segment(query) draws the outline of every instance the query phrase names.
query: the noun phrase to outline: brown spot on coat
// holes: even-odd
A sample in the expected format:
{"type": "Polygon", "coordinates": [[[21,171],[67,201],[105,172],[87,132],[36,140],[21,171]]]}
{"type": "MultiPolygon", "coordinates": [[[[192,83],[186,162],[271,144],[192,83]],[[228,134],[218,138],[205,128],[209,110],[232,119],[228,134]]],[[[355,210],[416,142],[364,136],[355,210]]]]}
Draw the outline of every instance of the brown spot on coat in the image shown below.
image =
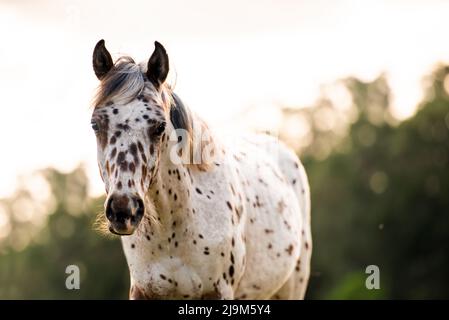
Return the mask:
{"type": "Polygon", "coordinates": [[[116,150],[115,146],[111,152],[110,156],[111,160],[115,157],[117,153],[117,148],[116,150]]]}
{"type": "Polygon", "coordinates": [[[142,143],[139,141],[138,141],[137,145],[139,152],[143,153],[144,151],[142,143]]]}
{"type": "Polygon", "coordinates": [[[229,274],[231,278],[233,277],[234,273],[234,267],[232,264],[229,268],[229,274]]]}
{"type": "Polygon", "coordinates": [[[289,255],[293,255],[292,254],[294,247],[291,243],[286,250],[286,251],[289,255]]]}
{"type": "Polygon", "coordinates": [[[135,143],[132,143],[130,146],[129,150],[134,159],[134,160],[137,164],[138,161],[138,158],[137,147],[135,143]]]}

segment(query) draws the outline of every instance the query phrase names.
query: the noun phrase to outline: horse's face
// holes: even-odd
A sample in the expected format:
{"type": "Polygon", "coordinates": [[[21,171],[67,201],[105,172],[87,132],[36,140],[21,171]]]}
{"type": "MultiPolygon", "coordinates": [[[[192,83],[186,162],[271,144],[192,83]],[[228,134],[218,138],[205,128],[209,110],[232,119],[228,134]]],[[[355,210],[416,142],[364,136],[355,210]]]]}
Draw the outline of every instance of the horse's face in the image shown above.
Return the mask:
{"type": "Polygon", "coordinates": [[[145,195],[156,170],[161,138],[165,130],[166,120],[162,113],[155,113],[160,107],[155,104],[146,103],[142,101],[134,101],[125,105],[111,105],[96,109],[92,118],[92,126],[97,138],[97,156],[100,172],[103,179],[108,196],[105,206],[110,231],[119,234],[131,234],[138,225],[144,213],[144,203],[145,195]]]}
{"type": "MultiPolygon", "coordinates": [[[[145,212],[145,196],[157,170],[159,152],[167,121],[158,89],[166,77],[168,70],[168,59],[162,46],[156,42],[156,48],[148,64],[148,70],[146,74],[141,73],[140,68],[135,64],[135,71],[128,71],[128,76],[132,76],[132,72],[143,81],[151,81],[153,85],[145,86],[145,94],[140,94],[130,101],[123,102],[119,99],[108,101],[96,107],[93,113],[91,123],[97,139],[97,156],[100,173],[105,185],[107,196],[105,204],[105,210],[110,232],[120,235],[130,235],[136,230],[145,212]]],[[[121,80],[119,72],[120,65],[113,66],[111,57],[104,47],[104,42],[100,40],[94,51],[93,63],[95,72],[104,86],[117,86],[121,80]]]]}

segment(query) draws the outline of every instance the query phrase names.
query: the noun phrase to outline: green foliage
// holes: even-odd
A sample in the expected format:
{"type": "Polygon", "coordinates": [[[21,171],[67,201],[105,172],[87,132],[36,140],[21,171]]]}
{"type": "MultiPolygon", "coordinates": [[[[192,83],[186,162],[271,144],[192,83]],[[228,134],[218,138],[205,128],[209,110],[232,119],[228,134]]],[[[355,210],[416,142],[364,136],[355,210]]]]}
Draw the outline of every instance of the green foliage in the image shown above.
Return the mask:
{"type": "Polygon", "coordinates": [[[349,126],[349,133],[340,144],[348,146],[343,152],[336,150],[326,159],[319,161],[310,156],[305,156],[305,164],[311,184],[314,249],[312,276],[308,293],[308,298],[337,298],[341,299],[374,298],[413,299],[444,298],[449,297],[449,203],[449,97],[442,84],[448,73],[448,68],[442,67],[436,71],[426,99],[415,116],[397,126],[390,124],[388,110],[389,93],[382,77],[371,83],[363,83],[355,79],[348,79],[347,84],[353,98],[353,107],[358,110],[358,119],[349,126]],[[362,276],[366,266],[372,264],[379,266],[381,275],[381,290],[362,289],[367,275],[362,276]]]}
{"type": "MultiPolygon", "coordinates": [[[[286,117],[302,116],[310,125],[310,143],[300,151],[309,177],[312,196],[312,221],[314,244],[311,278],[307,298],[318,299],[420,299],[449,297],[449,147],[449,97],[444,87],[449,72],[449,68],[442,66],[428,79],[429,87],[417,113],[413,118],[398,124],[389,112],[391,95],[384,75],[369,84],[352,78],[342,82],[352,96],[352,108],[342,112],[324,95],[314,108],[303,110],[285,110],[286,117]],[[367,265],[377,265],[380,269],[380,290],[368,290],[365,286],[367,265]]],[[[81,168],[67,174],[50,169],[41,172],[50,187],[50,201],[43,206],[27,188],[21,188],[11,198],[0,200],[0,209],[9,214],[10,234],[0,242],[0,299],[37,299],[126,298],[129,287],[129,276],[124,256],[118,238],[105,237],[94,230],[93,225],[96,213],[102,210],[103,199],[90,199],[87,192],[88,179],[81,168]],[[65,268],[73,263],[81,269],[81,289],[69,291],[65,287],[65,268]],[[29,219],[27,212],[33,212],[33,218],[29,219]]],[[[298,139],[281,132],[282,138],[298,139]]]]}
{"type": "Polygon", "coordinates": [[[375,299],[384,299],[385,295],[383,290],[375,290],[377,289],[367,290],[365,284],[366,274],[362,272],[352,272],[354,273],[349,273],[337,281],[335,285],[327,294],[325,292],[323,298],[333,300],[351,299],[358,300],[362,299],[366,300],[375,299]]]}
{"type": "Polygon", "coordinates": [[[107,238],[94,230],[93,225],[96,211],[102,207],[103,199],[88,199],[87,194],[87,180],[82,169],[78,169],[68,174],[63,174],[54,170],[46,170],[45,175],[50,184],[55,200],[54,211],[49,213],[48,221],[28,246],[23,251],[17,251],[12,248],[3,248],[3,253],[0,258],[0,299],[126,299],[129,286],[129,275],[120,242],[117,238],[107,238]],[[68,290],[65,286],[66,275],[65,270],[68,265],[77,265],[80,269],[80,290],[68,290]]]}

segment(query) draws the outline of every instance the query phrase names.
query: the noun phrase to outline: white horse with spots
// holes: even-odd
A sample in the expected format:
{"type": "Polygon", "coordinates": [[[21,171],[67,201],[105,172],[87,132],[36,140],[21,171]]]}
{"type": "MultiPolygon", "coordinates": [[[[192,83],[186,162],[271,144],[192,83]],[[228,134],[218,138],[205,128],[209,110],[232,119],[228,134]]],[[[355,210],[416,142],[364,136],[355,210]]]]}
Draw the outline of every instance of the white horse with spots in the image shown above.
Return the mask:
{"type": "Polygon", "coordinates": [[[271,136],[257,135],[230,143],[213,134],[203,122],[186,108],[165,82],[169,68],[168,57],[164,48],[156,41],[154,52],[147,63],[137,65],[130,57],[122,57],[114,63],[102,40],[94,48],[93,66],[100,83],[92,119],[92,126],[97,136],[99,168],[107,194],[105,222],[110,232],[120,235],[130,271],[131,280],[130,299],[163,299],[174,298],[197,299],[300,299],[304,297],[310,272],[311,244],[309,186],[304,168],[295,154],[271,136]]]}

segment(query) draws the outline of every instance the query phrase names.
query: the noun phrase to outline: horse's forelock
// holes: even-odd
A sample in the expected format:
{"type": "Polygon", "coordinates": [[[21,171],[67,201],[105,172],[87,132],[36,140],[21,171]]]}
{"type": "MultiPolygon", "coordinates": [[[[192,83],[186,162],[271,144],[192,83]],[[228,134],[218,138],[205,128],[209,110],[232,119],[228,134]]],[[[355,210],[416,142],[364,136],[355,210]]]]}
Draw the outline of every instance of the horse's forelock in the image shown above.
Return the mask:
{"type": "Polygon", "coordinates": [[[143,90],[145,85],[144,76],[139,65],[135,63],[133,59],[125,56],[120,58],[115,62],[114,66],[106,75],[99,85],[97,93],[94,99],[94,107],[98,107],[105,104],[109,101],[113,99],[120,103],[128,103],[137,97],[143,90]]]}

